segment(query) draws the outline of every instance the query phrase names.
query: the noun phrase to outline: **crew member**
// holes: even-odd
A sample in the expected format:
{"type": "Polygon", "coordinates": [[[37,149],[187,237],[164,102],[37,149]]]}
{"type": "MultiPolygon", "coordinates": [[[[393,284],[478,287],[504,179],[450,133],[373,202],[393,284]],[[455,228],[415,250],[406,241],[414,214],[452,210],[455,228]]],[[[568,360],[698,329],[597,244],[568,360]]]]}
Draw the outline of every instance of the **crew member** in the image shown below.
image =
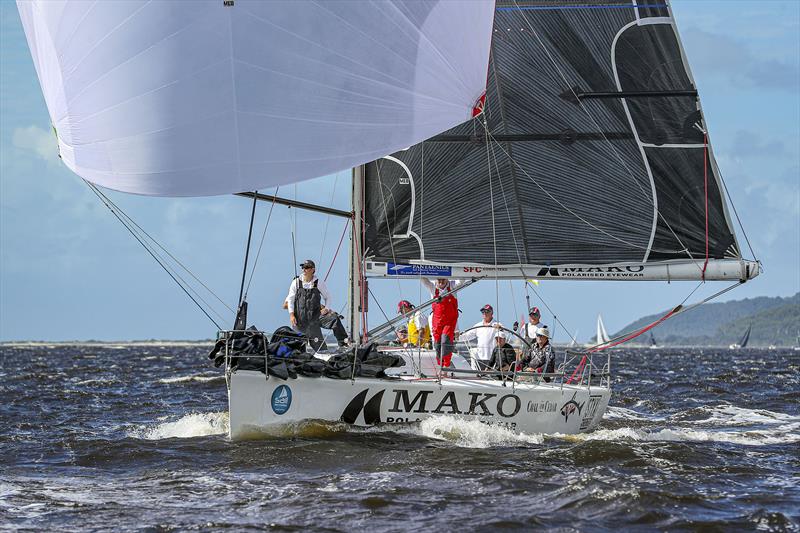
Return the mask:
{"type": "MultiPolygon", "coordinates": [[[[550,374],[554,372],[555,368],[555,353],[550,341],[550,333],[548,328],[545,326],[537,329],[536,334],[536,341],[533,345],[529,354],[523,359],[522,364],[524,371],[529,372],[537,371],[541,373],[550,374]]],[[[544,380],[550,383],[550,378],[545,376],[544,380]]]]}
{"type": "Polygon", "coordinates": [[[398,314],[409,316],[406,328],[407,332],[407,338],[404,344],[405,346],[409,345],[417,347],[426,346],[430,341],[430,329],[428,323],[428,316],[420,310],[414,311],[414,305],[406,300],[402,300],[397,304],[398,314]],[[410,316],[407,315],[413,311],[410,316]]]}
{"type": "Polygon", "coordinates": [[[495,335],[495,339],[496,345],[491,354],[491,357],[488,364],[489,368],[505,372],[513,372],[516,364],[517,356],[516,352],[512,345],[506,341],[506,333],[501,330],[496,330],[495,335]]]}
{"type": "Polygon", "coordinates": [[[541,327],[547,327],[540,322],[541,313],[538,307],[532,307],[529,311],[529,322],[522,325],[519,330],[519,334],[529,343],[534,343],[536,338],[536,331],[541,327]]]}
{"type": "Polygon", "coordinates": [[[462,280],[451,281],[445,278],[439,278],[432,282],[425,278],[421,278],[422,284],[429,290],[431,297],[437,299],[432,305],[432,330],[433,342],[437,363],[443,368],[450,367],[454,347],[455,333],[458,317],[458,302],[452,291],[462,284],[462,280]]]}
{"type": "Polygon", "coordinates": [[[302,275],[295,278],[290,285],[287,298],[287,304],[291,326],[307,337],[312,348],[316,351],[325,345],[324,338],[321,331],[321,318],[331,312],[329,308],[332,302],[330,294],[324,280],[318,279],[315,274],[315,264],[313,260],[308,259],[300,264],[302,271],[302,275]]]}
{"type": "Polygon", "coordinates": [[[495,340],[497,332],[498,324],[494,321],[492,305],[486,304],[480,310],[483,319],[467,331],[458,335],[459,340],[469,341],[477,339],[476,347],[470,350],[471,358],[471,367],[475,370],[483,370],[491,366],[489,362],[496,344],[495,340]]]}
{"type": "MultiPolygon", "coordinates": [[[[342,316],[335,312],[327,312],[329,313],[320,316],[320,323],[321,329],[331,330],[336,339],[339,346],[344,347],[350,344],[346,330],[342,322],[342,316]]],[[[283,309],[288,309],[288,294],[287,297],[284,301],[283,305],[283,309]]]]}

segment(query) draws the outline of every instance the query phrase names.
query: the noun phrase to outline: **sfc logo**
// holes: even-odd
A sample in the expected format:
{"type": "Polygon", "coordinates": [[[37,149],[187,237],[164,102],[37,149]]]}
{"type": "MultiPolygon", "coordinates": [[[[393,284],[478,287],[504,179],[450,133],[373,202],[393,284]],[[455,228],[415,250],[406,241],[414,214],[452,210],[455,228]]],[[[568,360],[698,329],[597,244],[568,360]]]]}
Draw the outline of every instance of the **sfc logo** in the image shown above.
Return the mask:
{"type": "Polygon", "coordinates": [[[291,405],[292,395],[290,388],[285,385],[281,385],[274,390],[271,399],[272,410],[278,415],[282,415],[288,411],[291,405]]]}

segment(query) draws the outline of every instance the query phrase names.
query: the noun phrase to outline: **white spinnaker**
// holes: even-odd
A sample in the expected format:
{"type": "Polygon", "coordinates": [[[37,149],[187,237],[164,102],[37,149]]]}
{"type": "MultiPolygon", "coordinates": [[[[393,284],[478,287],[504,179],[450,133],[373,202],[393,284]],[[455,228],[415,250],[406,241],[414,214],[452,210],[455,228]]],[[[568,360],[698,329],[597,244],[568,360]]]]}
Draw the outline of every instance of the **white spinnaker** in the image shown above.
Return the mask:
{"type": "Polygon", "coordinates": [[[165,196],[203,196],[252,190],[313,178],[365,163],[416,143],[467,120],[485,88],[495,2],[482,0],[288,2],[239,0],[123,1],[17,0],[21,18],[65,164],[83,178],[102,186],[131,193],[165,196]]]}

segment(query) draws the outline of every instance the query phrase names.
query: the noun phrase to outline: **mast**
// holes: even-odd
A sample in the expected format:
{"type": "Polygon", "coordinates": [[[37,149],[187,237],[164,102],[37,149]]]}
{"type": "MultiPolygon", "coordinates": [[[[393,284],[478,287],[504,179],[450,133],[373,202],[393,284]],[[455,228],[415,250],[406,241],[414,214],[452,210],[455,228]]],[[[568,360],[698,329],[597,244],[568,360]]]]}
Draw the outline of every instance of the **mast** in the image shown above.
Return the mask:
{"type": "Polygon", "coordinates": [[[363,264],[361,260],[361,235],[363,200],[363,187],[364,165],[352,168],[352,193],[351,204],[353,211],[351,230],[349,265],[349,298],[350,302],[348,323],[351,340],[360,343],[360,317],[361,305],[360,274],[363,264]]]}

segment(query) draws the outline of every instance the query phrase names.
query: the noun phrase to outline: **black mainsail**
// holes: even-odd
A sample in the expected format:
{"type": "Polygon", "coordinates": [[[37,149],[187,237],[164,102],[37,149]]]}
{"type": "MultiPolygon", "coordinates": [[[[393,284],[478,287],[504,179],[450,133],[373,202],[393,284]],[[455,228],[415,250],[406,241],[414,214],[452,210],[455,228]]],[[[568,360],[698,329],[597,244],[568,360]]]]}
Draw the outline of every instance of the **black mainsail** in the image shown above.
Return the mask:
{"type": "Polygon", "coordinates": [[[744,279],[758,275],[753,263],[744,263],[728,213],[695,87],[668,5],[664,1],[640,6],[633,0],[569,3],[562,2],[498,0],[496,7],[484,113],[442,134],[370,163],[364,169],[364,247],[368,273],[382,275],[424,273],[458,274],[496,266],[518,277],[576,274],[630,275],[657,265],[656,274],[638,279],[670,279],[670,265],[675,278],[744,279]],[[692,264],[678,275],[679,264],[692,264]]]}

